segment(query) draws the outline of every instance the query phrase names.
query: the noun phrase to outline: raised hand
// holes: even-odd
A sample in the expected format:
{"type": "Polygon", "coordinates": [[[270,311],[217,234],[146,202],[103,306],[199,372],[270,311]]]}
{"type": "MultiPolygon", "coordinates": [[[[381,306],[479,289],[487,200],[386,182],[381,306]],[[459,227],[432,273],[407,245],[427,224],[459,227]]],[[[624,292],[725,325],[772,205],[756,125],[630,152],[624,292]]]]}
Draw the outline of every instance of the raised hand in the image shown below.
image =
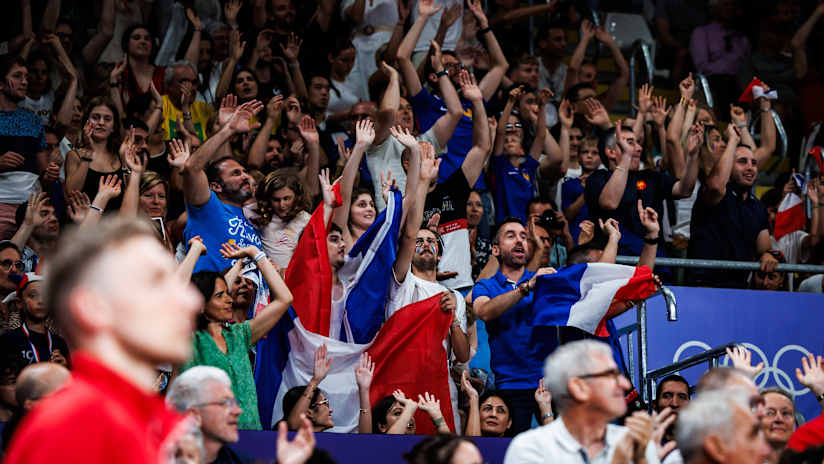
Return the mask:
{"type": "Polygon", "coordinates": [[[445,10],[441,18],[441,27],[447,29],[452,26],[458,18],[462,16],[463,10],[463,6],[460,2],[454,4],[445,10]]]}
{"type": "Polygon", "coordinates": [[[540,107],[545,107],[549,100],[555,95],[552,91],[546,88],[543,88],[538,91],[538,102],[540,107]]]}
{"type": "Polygon", "coordinates": [[[322,194],[324,206],[325,205],[330,208],[334,208],[335,200],[335,195],[330,181],[328,168],[325,168],[320,171],[318,175],[320,188],[322,194]]]}
{"type": "Polygon", "coordinates": [[[623,158],[631,156],[632,149],[626,141],[623,136],[623,120],[618,120],[615,124],[615,134],[617,143],[621,150],[618,160],[617,160],[619,165],[623,158]]]}
{"type": "Polygon", "coordinates": [[[742,108],[731,103],[730,106],[730,112],[731,122],[736,125],[740,127],[747,124],[747,115],[742,108]]]}
{"type": "Polygon", "coordinates": [[[343,165],[347,162],[351,156],[351,149],[346,148],[342,137],[338,137],[336,142],[338,150],[339,155],[343,161],[343,165]]]}
{"type": "Polygon", "coordinates": [[[508,95],[508,101],[513,103],[518,101],[522,95],[523,93],[523,86],[517,86],[510,90],[509,94],[508,95]]]}
{"type": "Polygon", "coordinates": [[[442,7],[442,5],[435,6],[436,0],[418,0],[418,11],[420,16],[427,18],[432,16],[439,11],[442,7]]]}
{"type": "Polygon", "coordinates": [[[185,143],[178,139],[172,139],[169,143],[169,153],[167,156],[167,160],[170,166],[179,170],[182,170],[191,155],[191,147],[188,141],[185,143]]]}
{"type": "Polygon", "coordinates": [[[595,226],[592,221],[587,220],[580,222],[579,226],[581,230],[578,236],[578,245],[589,243],[594,237],[595,226]]]}
{"type": "Polygon", "coordinates": [[[655,124],[660,127],[664,126],[669,109],[668,108],[666,98],[663,96],[656,96],[652,107],[651,112],[652,117],[655,124]]]}
{"type": "Polygon", "coordinates": [[[315,439],[312,424],[303,413],[300,418],[301,422],[301,426],[291,442],[288,439],[286,421],[281,421],[278,426],[277,443],[277,462],[280,464],[303,464],[307,462],[312,455],[315,447],[315,439]]]}
{"type": "Polygon", "coordinates": [[[295,96],[291,96],[286,99],[286,114],[288,122],[292,125],[298,125],[300,121],[302,116],[302,112],[300,102],[295,96]]]}
{"type": "Polygon", "coordinates": [[[543,378],[539,380],[539,385],[534,394],[535,402],[540,406],[542,410],[547,410],[551,409],[551,401],[552,397],[550,392],[545,387],[543,378]]]}
{"type": "Polygon", "coordinates": [[[764,363],[762,362],[755,366],[752,366],[751,361],[752,356],[750,350],[742,346],[736,346],[731,349],[727,347],[726,352],[734,367],[747,373],[751,378],[755,378],[764,368],[764,363]]]}
{"type": "Polygon", "coordinates": [[[382,187],[381,191],[382,197],[385,203],[388,203],[389,195],[390,190],[395,187],[395,181],[392,177],[391,170],[387,170],[386,177],[383,172],[380,172],[381,185],[382,187]]]}
{"type": "Polygon", "coordinates": [[[394,68],[386,63],[385,61],[381,61],[380,66],[382,70],[386,75],[390,77],[390,81],[393,77],[397,78],[399,75],[398,71],[394,68]]]}
{"type": "Polygon", "coordinates": [[[574,114],[573,109],[571,104],[568,100],[564,99],[561,103],[559,107],[558,114],[559,120],[563,127],[567,129],[571,129],[573,125],[574,121],[574,114]]]}
{"type": "Polygon", "coordinates": [[[240,37],[240,33],[237,29],[230,32],[230,49],[231,57],[235,62],[239,62],[243,56],[245,49],[246,45],[247,45],[245,41],[241,41],[240,37]]]}
{"type": "Polygon", "coordinates": [[[417,409],[419,403],[412,399],[406,398],[403,392],[404,391],[398,390],[393,391],[392,395],[397,402],[401,404],[404,408],[409,407],[413,407],[417,409]]]}
{"type": "MultiPolygon", "coordinates": [[[[221,101],[220,106],[218,113],[218,125],[221,127],[225,126],[231,119],[238,105],[236,96],[230,93],[223,97],[221,101]]],[[[178,124],[179,127],[181,124],[178,124]]]]}
{"type": "Polygon", "coordinates": [[[327,375],[331,367],[331,359],[327,359],[328,350],[327,345],[323,344],[315,351],[314,360],[314,367],[312,379],[317,383],[320,383],[327,375]]]}
{"type": "Polygon", "coordinates": [[[199,255],[205,255],[207,251],[207,248],[203,242],[202,238],[198,234],[189,239],[187,243],[189,250],[196,249],[194,250],[199,250],[199,255]]]}
{"type": "Polygon", "coordinates": [[[619,225],[619,222],[613,218],[610,218],[605,221],[599,218],[599,226],[603,233],[605,233],[609,239],[620,240],[621,236],[619,225]]]}
{"type": "Polygon", "coordinates": [[[228,242],[221,244],[220,254],[226,259],[254,258],[260,251],[257,247],[252,245],[241,248],[234,243],[228,242]]]}
{"type": "Polygon", "coordinates": [[[121,193],[121,179],[116,175],[108,175],[100,178],[98,191],[97,195],[106,201],[110,200],[120,195],[121,193]]]}
{"type": "Polygon", "coordinates": [[[48,220],[48,215],[41,215],[41,211],[46,207],[49,202],[48,194],[45,192],[40,192],[29,196],[28,203],[24,220],[24,224],[36,227],[45,224],[48,220]]]}
{"type": "Polygon", "coordinates": [[[118,84],[122,82],[122,77],[127,65],[127,58],[124,58],[124,60],[118,63],[116,63],[110,74],[109,78],[109,82],[112,83],[118,84]]]}
{"type": "Polygon", "coordinates": [[[611,34],[606,30],[604,26],[595,29],[595,36],[597,40],[603,43],[608,44],[614,42],[614,39],[611,34]]]}
{"type": "Polygon", "coordinates": [[[690,129],[688,137],[686,143],[687,154],[692,155],[697,154],[703,142],[704,132],[704,126],[700,123],[696,122],[690,129]]]}
{"type": "Polygon", "coordinates": [[[228,0],[224,5],[224,15],[226,19],[227,24],[232,25],[237,24],[237,17],[242,5],[242,0],[228,0]]]}
{"type": "Polygon", "coordinates": [[[298,62],[298,58],[300,50],[303,40],[297,36],[293,31],[287,38],[287,44],[284,48],[283,43],[279,44],[285,58],[291,63],[298,62]]]}
{"type": "Polygon", "coordinates": [[[441,49],[439,45],[435,40],[431,40],[430,43],[433,51],[430,58],[430,62],[432,66],[433,71],[436,73],[443,71],[444,67],[442,59],[442,54],[441,49]]]}
{"type": "Polygon", "coordinates": [[[284,99],[283,95],[276,95],[270,99],[266,106],[267,119],[274,121],[278,120],[280,117],[283,109],[284,103],[284,99]]]}
{"type": "Polygon", "coordinates": [[[419,395],[418,404],[418,409],[425,411],[434,420],[442,417],[440,406],[440,402],[435,396],[430,394],[429,392],[425,392],[424,395],[419,395]]]}
{"type": "Polygon", "coordinates": [[[584,102],[587,111],[585,114],[585,118],[590,124],[604,128],[610,126],[609,114],[599,100],[593,98],[589,98],[584,102]]]}
{"type": "Polygon", "coordinates": [[[736,147],[741,138],[739,128],[732,124],[728,124],[726,129],[727,141],[727,146],[736,147]]]}
{"type": "Polygon", "coordinates": [[[442,312],[452,314],[453,318],[453,324],[455,321],[455,317],[454,312],[456,308],[457,301],[454,295],[451,291],[446,291],[441,293],[440,304],[440,308],[442,312]]]}
{"type": "Polygon", "coordinates": [[[595,37],[596,33],[596,28],[592,22],[585,18],[581,23],[580,30],[580,35],[581,33],[580,40],[583,41],[591,41],[595,37]]]}
{"type": "Polygon", "coordinates": [[[90,201],[87,195],[83,192],[75,190],[68,194],[69,207],[67,212],[71,220],[76,224],[82,223],[89,211],[90,201]]]}
{"type": "Polygon", "coordinates": [[[692,98],[695,91],[695,84],[692,77],[691,73],[679,83],[679,87],[680,93],[682,98],[688,99],[692,98]]]}
{"type": "Polygon", "coordinates": [[[360,389],[369,389],[373,378],[375,365],[367,351],[361,354],[358,366],[355,369],[355,375],[357,384],[360,389]]]}
{"type": "MultiPolygon", "coordinates": [[[[434,148],[431,144],[426,143],[426,144],[421,145],[421,163],[419,175],[420,180],[426,185],[430,185],[432,181],[437,179],[439,167],[441,162],[440,158],[435,157],[434,148]]],[[[433,219],[436,215],[439,218],[437,214],[433,216],[433,219]]],[[[437,220],[435,226],[437,228],[437,220]]]]}
{"type": "Polygon", "coordinates": [[[418,142],[408,129],[403,128],[402,126],[398,125],[399,126],[390,127],[390,134],[394,137],[406,147],[411,148],[417,146],[418,142]]]}
{"type": "Polygon", "coordinates": [[[657,236],[659,232],[660,228],[658,220],[658,214],[653,208],[649,207],[644,208],[642,201],[639,197],[637,204],[638,213],[642,224],[650,236],[657,236]]]}
{"type": "Polygon", "coordinates": [[[647,84],[644,84],[639,90],[638,102],[639,116],[647,114],[652,106],[652,95],[655,88],[647,84]]]}
{"type": "Polygon", "coordinates": [[[487,17],[483,10],[481,0],[467,0],[467,5],[470,10],[475,17],[479,27],[482,29],[485,29],[489,27],[489,25],[487,17]]]}
{"type": "Polygon", "coordinates": [[[375,136],[374,124],[369,119],[362,119],[356,123],[356,145],[365,148],[369,147],[373,143],[375,136]]]}
{"type": "Polygon", "coordinates": [[[302,119],[298,127],[301,136],[307,144],[311,145],[319,143],[319,135],[312,117],[305,115],[302,119]]]}
{"type": "Polygon", "coordinates": [[[243,104],[235,110],[232,116],[227,124],[230,130],[236,133],[244,133],[256,128],[260,127],[261,123],[257,122],[253,124],[249,120],[263,109],[263,104],[257,100],[253,100],[243,104]]]}
{"type": "Polygon", "coordinates": [[[801,358],[802,369],[796,367],[796,377],[801,384],[808,388],[817,396],[824,392],[824,357],[820,356],[815,356],[811,354],[801,358]]]}
{"type": "Polygon", "coordinates": [[[186,8],[186,13],[187,17],[192,24],[195,31],[200,31],[202,28],[201,22],[197,15],[195,11],[190,8],[186,8]]]}
{"type": "Polygon", "coordinates": [[[468,378],[466,369],[461,372],[461,389],[464,393],[467,396],[471,399],[477,400],[479,397],[477,390],[473,387],[468,378]]]}

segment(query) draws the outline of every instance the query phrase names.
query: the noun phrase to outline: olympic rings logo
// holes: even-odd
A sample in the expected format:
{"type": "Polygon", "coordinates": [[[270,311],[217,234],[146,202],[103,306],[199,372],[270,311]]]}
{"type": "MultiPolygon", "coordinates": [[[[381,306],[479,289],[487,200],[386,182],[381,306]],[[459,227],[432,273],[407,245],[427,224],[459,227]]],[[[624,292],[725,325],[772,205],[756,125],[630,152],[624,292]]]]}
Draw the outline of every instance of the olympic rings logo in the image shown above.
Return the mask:
{"type": "MultiPolygon", "coordinates": [[[[804,356],[811,354],[805,347],[793,344],[781,347],[776,353],[771,364],[763,350],[756,345],[744,342],[740,344],[752,352],[752,364],[757,366],[759,362],[764,362],[764,368],[756,377],[754,381],[759,389],[764,388],[767,384],[772,376],[776,385],[790,393],[795,397],[808,393],[809,389],[805,387],[799,390],[795,390],[794,374],[792,377],[779,367],[779,362],[784,354],[791,351],[798,351],[804,356]]],[[[696,340],[692,340],[684,343],[676,350],[673,356],[673,363],[678,362],[683,352],[690,348],[695,347],[705,350],[712,349],[709,345],[701,341],[696,340]]],[[[721,359],[720,365],[729,366],[731,363],[728,356],[724,355],[721,359]]],[[[798,365],[800,368],[800,361],[798,365]]]]}

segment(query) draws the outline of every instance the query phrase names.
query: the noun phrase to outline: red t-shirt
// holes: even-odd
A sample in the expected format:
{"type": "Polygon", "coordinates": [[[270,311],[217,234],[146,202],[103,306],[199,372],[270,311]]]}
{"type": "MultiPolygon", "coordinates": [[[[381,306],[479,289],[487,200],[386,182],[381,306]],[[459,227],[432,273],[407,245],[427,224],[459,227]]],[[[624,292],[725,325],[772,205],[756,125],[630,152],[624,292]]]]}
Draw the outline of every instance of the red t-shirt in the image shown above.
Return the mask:
{"type": "Polygon", "coordinates": [[[25,418],[11,441],[5,461],[10,464],[17,463],[35,464],[44,463],[98,463],[139,464],[168,462],[176,440],[184,429],[183,416],[168,409],[160,395],[146,393],[86,353],[77,352],[72,355],[73,367],[72,378],[65,387],[39,402],[25,418]]]}
{"type": "Polygon", "coordinates": [[[803,451],[810,447],[824,444],[824,414],[799,427],[792,435],[788,443],[787,447],[795,451],[803,451]]]}

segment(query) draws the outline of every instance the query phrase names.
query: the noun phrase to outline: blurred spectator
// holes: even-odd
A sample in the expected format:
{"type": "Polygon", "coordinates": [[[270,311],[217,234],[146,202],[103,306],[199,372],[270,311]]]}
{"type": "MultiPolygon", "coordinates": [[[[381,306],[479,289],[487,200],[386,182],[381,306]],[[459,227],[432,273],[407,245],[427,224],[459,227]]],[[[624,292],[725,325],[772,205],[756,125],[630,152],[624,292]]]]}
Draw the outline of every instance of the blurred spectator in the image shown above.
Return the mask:
{"type": "Polygon", "coordinates": [[[693,30],[707,23],[707,8],[705,2],[691,2],[687,0],[658,0],[655,7],[655,23],[658,42],[660,46],[657,56],[657,67],[671,69],[671,81],[677,83],[686,75],[691,63],[688,46],[693,30]]]}

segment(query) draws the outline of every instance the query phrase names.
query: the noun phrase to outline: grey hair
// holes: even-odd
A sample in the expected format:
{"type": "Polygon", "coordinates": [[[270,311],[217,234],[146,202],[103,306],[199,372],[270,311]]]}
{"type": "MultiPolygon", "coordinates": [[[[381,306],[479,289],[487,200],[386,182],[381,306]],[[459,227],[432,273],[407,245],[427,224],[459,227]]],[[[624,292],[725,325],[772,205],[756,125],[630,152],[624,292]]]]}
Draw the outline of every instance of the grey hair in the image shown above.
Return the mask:
{"type": "Polygon", "coordinates": [[[164,74],[164,88],[168,89],[174,76],[175,70],[181,67],[189,67],[194,73],[196,77],[198,74],[198,70],[191,61],[185,60],[177,60],[167,65],[164,74]]]}
{"type": "Polygon", "coordinates": [[[699,456],[702,452],[704,441],[708,436],[716,435],[725,441],[731,441],[735,429],[733,421],[736,406],[749,410],[748,394],[745,389],[735,388],[721,390],[715,390],[703,393],[690,402],[688,406],[678,414],[678,419],[676,425],[676,442],[685,462],[690,462],[694,457],[699,456]]]}
{"type": "Polygon", "coordinates": [[[211,366],[196,366],[187,370],[178,376],[170,386],[166,395],[166,404],[179,412],[184,413],[203,401],[203,392],[208,384],[213,383],[220,383],[225,385],[230,388],[232,387],[231,379],[225,371],[219,368],[211,366]]]}
{"type": "Polygon", "coordinates": [[[612,359],[612,351],[609,345],[600,341],[590,340],[580,340],[562,345],[547,357],[544,368],[544,381],[556,402],[561,413],[572,402],[567,388],[570,378],[592,373],[594,369],[598,367],[593,358],[598,354],[602,355],[608,359],[612,359]]]}

